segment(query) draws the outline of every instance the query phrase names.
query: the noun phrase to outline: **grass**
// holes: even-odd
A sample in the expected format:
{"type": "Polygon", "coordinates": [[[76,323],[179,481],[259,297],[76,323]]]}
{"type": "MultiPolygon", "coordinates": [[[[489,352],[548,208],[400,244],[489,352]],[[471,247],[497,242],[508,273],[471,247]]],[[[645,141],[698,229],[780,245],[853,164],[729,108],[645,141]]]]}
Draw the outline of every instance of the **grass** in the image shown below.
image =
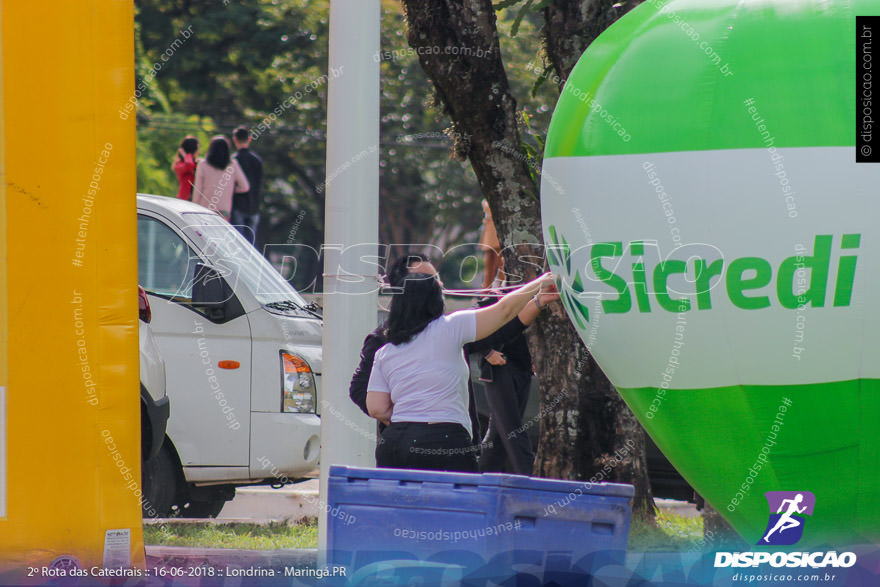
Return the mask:
{"type": "Polygon", "coordinates": [[[317,519],[312,519],[297,525],[289,525],[285,523],[271,523],[266,525],[241,523],[223,524],[199,523],[148,525],[144,526],[144,539],[146,545],[179,546],[210,548],[219,548],[265,550],[300,548],[317,548],[318,536],[317,519]]]}
{"type": "Polygon", "coordinates": [[[701,550],[703,543],[703,521],[702,516],[693,517],[681,516],[660,508],[653,523],[633,517],[629,538],[628,550],[640,552],[649,551],[680,551],[701,550]]]}
{"type": "MultiPolygon", "coordinates": [[[[145,525],[144,530],[145,544],[150,545],[266,550],[298,548],[317,548],[318,527],[316,519],[310,519],[297,525],[289,525],[285,523],[272,523],[264,525],[240,523],[223,524],[201,523],[169,523],[161,525],[145,525]]],[[[701,516],[693,517],[681,516],[660,508],[653,523],[633,518],[629,536],[628,549],[636,552],[655,551],[690,551],[701,550],[703,545],[703,521],[701,516]]]]}

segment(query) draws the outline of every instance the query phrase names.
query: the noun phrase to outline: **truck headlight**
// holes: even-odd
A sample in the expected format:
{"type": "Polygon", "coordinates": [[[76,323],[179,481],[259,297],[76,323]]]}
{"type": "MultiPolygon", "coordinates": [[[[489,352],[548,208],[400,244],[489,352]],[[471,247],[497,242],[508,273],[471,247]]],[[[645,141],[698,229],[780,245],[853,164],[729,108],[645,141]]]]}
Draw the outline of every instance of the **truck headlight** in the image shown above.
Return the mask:
{"type": "Polygon", "coordinates": [[[281,351],[282,373],[282,412],[307,413],[315,413],[315,403],[316,385],[314,376],[308,363],[302,357],[281,351]]]}

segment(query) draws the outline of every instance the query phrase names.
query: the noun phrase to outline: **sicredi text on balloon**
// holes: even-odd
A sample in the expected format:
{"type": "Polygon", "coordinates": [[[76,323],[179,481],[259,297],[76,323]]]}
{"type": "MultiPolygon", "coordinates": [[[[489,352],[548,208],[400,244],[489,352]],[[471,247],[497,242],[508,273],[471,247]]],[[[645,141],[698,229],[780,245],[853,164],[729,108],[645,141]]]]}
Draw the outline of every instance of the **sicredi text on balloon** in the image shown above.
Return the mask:
{"type": "Polygon", "coordinates": [[[661,259],[656,243],[647,241],[615,242],[600,242],[589,245],[589,260],[584,280],[596,283],[594,288],[587,287],[580,296],[594,297],[600,294],[602,309],[605,313],[652,312],[655,308],[677,313],[692,310],[712,310],[721,296],[726,296],[732,306],[745,310],[758,310],[776,305],[789,309],[808,307],[846,307],[850,305],[856,276],[857,256],[861,235],[857,234],[830,235],[815,235],[811,254],[802,244],[795,248],[795,255],[783,259],[775,269],[772,262],[760,256],[745,256],[728,260],[723,257],[706,259],[706,250],[718,252],[716,248],[706,245],[688,245],[670,254],[680,258],[661,259]],[[696,247],[691,251],[703,251],[703,255],[688,253],[688,247],[696,247]],[[829,286],[829,275],[834,279],[829,286]]]}

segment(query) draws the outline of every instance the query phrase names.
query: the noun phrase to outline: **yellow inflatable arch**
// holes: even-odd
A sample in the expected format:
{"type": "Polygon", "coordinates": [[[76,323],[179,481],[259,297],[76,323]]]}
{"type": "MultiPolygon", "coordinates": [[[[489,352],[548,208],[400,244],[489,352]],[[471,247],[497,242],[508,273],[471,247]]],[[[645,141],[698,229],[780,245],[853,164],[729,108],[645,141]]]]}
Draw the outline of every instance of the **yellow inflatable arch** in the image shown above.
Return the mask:
{"type": "Polygon", "coordinates": [[[142,566],[144,555],[139,498],[140,470],[136,230],[135,117],[123,121],[118,112],[134,93],[133,1],[129,0],[68,0],[50,3],[0,0],[0,35],[2,39],[0,114],[0,200],[3,210],[0,214],[0,391],[0,582],[25,568],[77,563],[85,570],[93,566],[142,566]]]}

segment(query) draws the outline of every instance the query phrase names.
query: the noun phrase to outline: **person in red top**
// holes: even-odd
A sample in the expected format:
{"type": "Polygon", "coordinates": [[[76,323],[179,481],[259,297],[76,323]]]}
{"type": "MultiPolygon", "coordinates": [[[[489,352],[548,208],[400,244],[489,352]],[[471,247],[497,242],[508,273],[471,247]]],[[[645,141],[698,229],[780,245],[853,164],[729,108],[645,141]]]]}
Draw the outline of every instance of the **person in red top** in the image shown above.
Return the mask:
{"type": "Polygon", "coordinates": [[[197,138],[193,136],[187,136],[181,141],[173,167],[179,182],[179,190],[177,195],[178,199],[191,200],[193,187],[195,180],[195,173],[198,161],[197,157],[199,148],[199,143],[197,138]]]}

